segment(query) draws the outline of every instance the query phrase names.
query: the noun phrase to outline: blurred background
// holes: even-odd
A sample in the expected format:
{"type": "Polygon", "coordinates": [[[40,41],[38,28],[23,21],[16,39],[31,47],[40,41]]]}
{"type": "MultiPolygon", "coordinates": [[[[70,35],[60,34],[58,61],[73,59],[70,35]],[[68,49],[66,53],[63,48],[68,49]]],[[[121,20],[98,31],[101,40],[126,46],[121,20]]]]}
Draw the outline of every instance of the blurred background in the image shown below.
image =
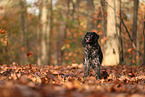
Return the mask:
{"type": "MultiPolygon", "coordinates": [[[[104,56],[106,55],[105,50],[110,46],[107,46],[107,41],[110,41],[108,36],[111,37],[110,31],[115,37],[113,41],[118,41],[116,46],[112,50],[113,54],[118,54],[118,59],[111,58],[113,61],[117,60],[115,64],[139,64],[143,63],[144,47],[144,38],[145,36],[143,32],[145,19],[145,0],[0,0],[0,60],[0,64],[10,64],[14,62],[21,64],[26,64],[51,65],[68,65],[74,63],[78,64],[83,63],[83,59],[84,49],[81,45],[81,41],[83,37],[87,31],[91,31],[95,32],[100,35],[99,43],[100,43],[104,56]],[[125,25],[122,24],[121,19],[124,21],[125,25]],[[128,29],[127,33],[125,26],[128,29]],[[128,36],[131,35],[131,38],[128,36]]],[[[107,64],[113,64],[112,62],[107,64]]],[[[108,59],[107,57],[103,59],[108,59]]]]}

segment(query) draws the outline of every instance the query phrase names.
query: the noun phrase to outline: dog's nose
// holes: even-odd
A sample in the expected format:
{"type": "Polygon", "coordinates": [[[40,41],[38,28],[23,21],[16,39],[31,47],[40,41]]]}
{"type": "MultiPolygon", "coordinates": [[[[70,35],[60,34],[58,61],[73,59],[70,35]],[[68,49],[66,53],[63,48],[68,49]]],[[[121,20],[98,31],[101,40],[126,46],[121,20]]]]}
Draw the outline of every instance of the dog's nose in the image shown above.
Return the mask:
{"type": "Polygon", "coordinates": [[[91,38],[90,37],[86,37],[87,40],[91,38]]]}

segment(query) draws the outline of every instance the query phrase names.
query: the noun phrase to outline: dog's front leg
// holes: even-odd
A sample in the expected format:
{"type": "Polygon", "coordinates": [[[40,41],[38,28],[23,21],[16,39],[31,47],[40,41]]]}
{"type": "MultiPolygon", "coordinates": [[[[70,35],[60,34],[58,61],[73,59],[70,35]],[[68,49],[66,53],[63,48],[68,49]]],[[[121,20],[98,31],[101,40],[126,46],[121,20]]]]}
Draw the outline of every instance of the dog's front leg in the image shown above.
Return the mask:
{"type": "Polygon", "coordinates": [[[85,58],[83,66],[84,70],[84,77],[87,77],[89,74],[90,66],[89,61],[90,60],[86,59],[85,58]]]}
{"type": "Polygon", "coordinates": [[[95,59],[94,58],[92,65],[93,63],[93,68],[95,72],[96,78],[97,79],[101,79],[101,65],[99,61],[99,58],[95,59]]]}

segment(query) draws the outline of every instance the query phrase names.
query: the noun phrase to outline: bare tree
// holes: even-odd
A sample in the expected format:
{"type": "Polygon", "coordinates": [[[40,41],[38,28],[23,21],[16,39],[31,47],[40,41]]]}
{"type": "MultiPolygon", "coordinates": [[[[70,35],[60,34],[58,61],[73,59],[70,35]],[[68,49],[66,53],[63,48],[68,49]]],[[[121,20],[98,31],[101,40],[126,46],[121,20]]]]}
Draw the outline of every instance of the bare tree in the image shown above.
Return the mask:
{"type": "Polygon", "coordinates": [[[48,64],[52,63],[51,62],[51,57],[52,53],[51,55],[52,46],[52,42],[53,28],[53,5],[52,4],[53,0],[49,0],[49,6],[50,6],[48,10],[49,10],[49,15],[48,19],[49,25],[50,29],[49,27],[48,40],[48,64]]]}
{"type": "Polygon", "coordinates": [[[21,54],[22,54],[21,59],[21,64],[25,64],[27,62],[26,51],[27,47],[26,49],[26,11],[27,13],[26,9],[27,11],[26,6],[26,1],[24,0],[20,0],[20,4],[21,10],[20,8],[21,16],[21,41],[22,45],[21,54]]]}
{"type": "Polygon", "coordinates": [[[119,11],[120,9],[119,14],[120,19],[119,32],[119,36],[120,48],[119,47],[120,51],[120,64],[122,64],[124,60],[123,55],[123,43],[122,36],[121,23],[122,25],[121,19],[122,15],[120,14],[122,14],[121,9],[121,0],[119,1],[120,3],[120,7],[119,11]]]}
{"type": "Polygon", "coordinates": [[[95,11],[94,0],[87,0],[88,13],[87,20],[87,31],[90,31],[94,29],[94,25],[93,16],[95,11]]]}
{"type": "Polygon", "coordinates": [[[102,31],[104,34],[105,37],[106,35],[106,19],[104,14],[105,12],[105,0],[104,1],[100,0],[100,4],[101,8],[99,9],[101,9],[102,21],[102,31]]]}
{"type": "MultiPolygon", "coordinates": [[[[137,33],[137,21],[138,17],[137,19],[138,14],[138,10],[139,0],[134,0],[134,4],[133,17],[133,33],[132,31],[133,42],[135,43],[137,51],[138,49],[139,51],[139,40],[138,39],[139,33],[137,33]]],[[[136,63],[138,66],[139,62],[138,60],[136,60],[136,56],[139,56],[137,52],[135,50],[134,52],[133,59],[136,63]]]]}
{"type": "Polygon", "coordinates": [[[117,18],[119,17],[116,17],[117,13],[118,12],[120,7],[119,6],[119,0],[108,0],[108,4],[107,7],[108,5],[107,12],[107,35],[108,39],[106,43],[106,45],[103,63],[105,65],[118,65],[119,63],[119,47],[118,43],[119,45],[118,40],[119,42],[118,37],[118,32],[116,24],[118,19],[117,18]]]}
{"type": "Polygon", "coordinates": [[[38,54],[37,52],[37,64],[40,65],[41,65],[41,56],[40,47],[41,49],[40,43],[41,45],[40,38],[40,31],[41,31],[40,27],[41,23],[40,25],[41,12],[42,12],[40,5],[39,6],[39,13],[38,18],[37,31],[37,46],[38,44],[37,50],[38,54]]]}
{"type": "Polygon", "coordinates": [[[75,9],[78,10],[79,10],[81,0],[76,0],[76,2],[75,9]]]}
{"type": "MultiPolygon", "coordinates": [[[[66,4],[62,4],[60,10],[61,8],[60,17],[61,21],[60,21],[58,30],[57,43],[57,65],[61,65],[62,64],[63,56],[63,50],[61,49],[63,45],[63,43],[65,36],[66,28],[67,24],[66,20],[68,8],[67,4],[68,4],[67,2],[66,4]]],[[[69,0],[66,1],[69,2],[69,0]]]]}
{"type": "Polygon", "coordinates": [[[41,43],[41,48],[42,46],[41,51],[41,64],[44,64],[42,65],[47,64],[48,60],[47,62],[48,58],[47,51],[47,45],[46,41],[48,32],[46,31],[48,31],[47,26],[48,28],[47,21],[47,8],[46,4],[47,0],[42,0],[42,10],[41,19],[42,31],[41,29],[42,33],[42,37],[41,40],[42,38],[41,43]]]}
{"type": "MultiPolygon", "coordinates": [[[[145,64],[145,20],[143,26],[143,30],[144,42],[144,60],[143,58],[144,62],[144,66],[145,64]]],[[[144,15],[144,20],[145,18],[145,13],[144,15]]]]}

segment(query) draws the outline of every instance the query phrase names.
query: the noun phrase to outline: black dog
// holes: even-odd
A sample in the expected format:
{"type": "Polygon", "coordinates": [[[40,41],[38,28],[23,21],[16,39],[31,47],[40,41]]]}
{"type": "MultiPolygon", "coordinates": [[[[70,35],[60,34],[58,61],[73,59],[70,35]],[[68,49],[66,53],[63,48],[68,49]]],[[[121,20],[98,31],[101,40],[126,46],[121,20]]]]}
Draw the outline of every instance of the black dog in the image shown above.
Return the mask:
{"type": "Polygon", "coordinates": [[[87,77],[89,74],[89,70],[91,66],[94,70],[97,76],[96,78],[99,79],[101,79],[101,72],[100,74],[101,70],[101,65],[103,57],[103,55],[100,47],[98,43],[99,35],[94,32],[87,32],[82,41],[82,45],[85,47],[84,60],[84,65],[83,63],[84,71],[84,77],[87,77]]]}

